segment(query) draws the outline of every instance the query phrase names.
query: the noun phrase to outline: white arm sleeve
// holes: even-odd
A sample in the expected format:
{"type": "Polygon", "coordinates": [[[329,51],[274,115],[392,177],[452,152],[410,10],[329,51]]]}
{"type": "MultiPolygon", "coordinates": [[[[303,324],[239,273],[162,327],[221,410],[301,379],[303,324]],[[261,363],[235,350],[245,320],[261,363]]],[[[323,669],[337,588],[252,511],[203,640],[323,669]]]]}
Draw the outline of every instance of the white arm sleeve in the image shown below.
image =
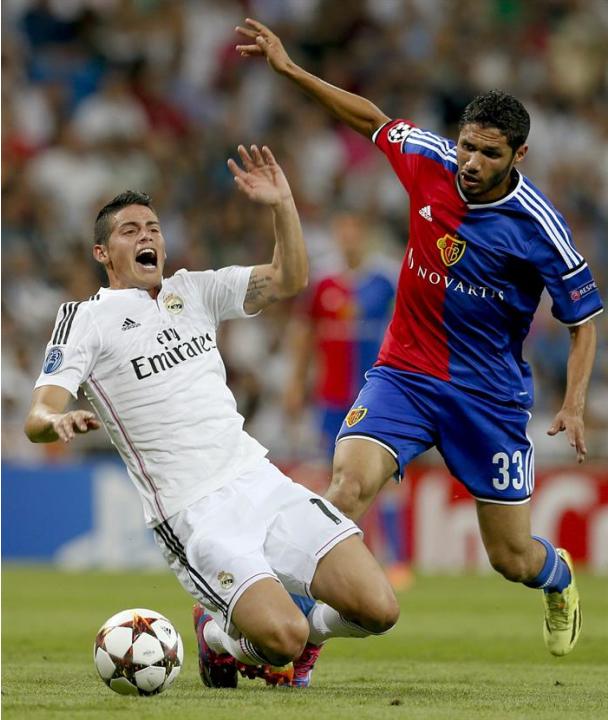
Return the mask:
{"type": "Polygon", "coordinates": [[[79,386],[87,379],[100,352],[101,342],[97,327],[86,304],[77,302],[67,302],[60,307],[51,339],[47,345],[42,371],[35,384],[35,388],[47,385],[55,385],[65,388],[76,398],[79,386]]]}
{"type": "Polygon", "coordinates": [[[246,313],[243,306],[250,277],[253,267],[229,266],[216,271],[210,270],[199,272],[178,271],[185,281],[191,285],[193,291],[200,300],[203,306],[215,321],[216,326],[223,320],[253,316],[246,313]]]}

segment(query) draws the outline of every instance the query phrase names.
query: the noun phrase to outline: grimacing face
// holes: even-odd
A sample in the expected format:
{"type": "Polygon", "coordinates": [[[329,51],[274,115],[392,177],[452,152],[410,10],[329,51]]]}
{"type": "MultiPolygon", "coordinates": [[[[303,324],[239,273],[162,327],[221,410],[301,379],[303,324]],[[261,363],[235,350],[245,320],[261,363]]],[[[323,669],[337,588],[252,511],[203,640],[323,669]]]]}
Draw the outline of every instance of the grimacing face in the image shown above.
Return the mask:
{"type": "Polygon", "coordinates": [[[157,216],[149,207],[141,205],[130,205],[116,212],[113,218],[112,230],[106,244],[94,246],[93,253],[96,260],[106,267],[111,289],[139,288],[150,291],[160,287],[166,258],[165,243],[157,216]]]}
{"type": "Polygon", "coordinates": [[[507,193],[510,187],[512,168],[522,160],[527,151],[527,145],[522,145],[514,152],[508,143],[505,135],[497,128],[485,127],[475,124],[466,124],[460,131],[457,146],[458,180],[459,186],[468,201],[475,203],[491,202],[499,199],[507,193]]]}

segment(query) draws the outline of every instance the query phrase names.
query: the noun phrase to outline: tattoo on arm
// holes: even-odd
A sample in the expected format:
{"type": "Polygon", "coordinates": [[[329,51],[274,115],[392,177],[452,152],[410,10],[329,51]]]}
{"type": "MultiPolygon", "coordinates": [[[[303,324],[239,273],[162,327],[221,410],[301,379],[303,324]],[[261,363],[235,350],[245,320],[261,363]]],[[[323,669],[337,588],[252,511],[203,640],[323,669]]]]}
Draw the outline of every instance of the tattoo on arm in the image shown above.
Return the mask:
{"type": "Polygon", "coordinates": [[[252,304],[259,307],[276,302],[280,299],[274,294],[270,290],[272,283],[272,279],[269,275],[261,276],[254,270],[250,277],[245,297],[245,304],[252,304]]]}

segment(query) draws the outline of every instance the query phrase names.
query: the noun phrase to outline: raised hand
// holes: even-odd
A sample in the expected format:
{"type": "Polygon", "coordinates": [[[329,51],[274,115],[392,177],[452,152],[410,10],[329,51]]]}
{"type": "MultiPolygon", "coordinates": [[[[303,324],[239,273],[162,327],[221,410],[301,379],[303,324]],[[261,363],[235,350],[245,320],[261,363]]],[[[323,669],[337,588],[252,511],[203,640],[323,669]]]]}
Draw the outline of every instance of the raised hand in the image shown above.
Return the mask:
{"type": "Polygon", "coordinates": [[[256,56],[265,56],[269,64],[276,72],[280,73],[285,72],[291,60],[278,36],[273,33],[270,29],[261,23],[251,18],[245,18],[246,27],[237,26],[236,31],[253,41],[252,44],[241,45],[237,45],[236,49],[243,57],[256,56]]]}
{"type": "Polygon", "coordinates": [[[242,162],[243,169],[231,158],[226,162],[232,174],[239,189],[252,200],[267,205],[277,205],[291,199],[292,195],[289,184],[281,168],[276,161],[268,146],[263,146],[261,150],[255,145],[250,146],[251,153],[242,145],[238,145],[238,152],[242,162]]]}

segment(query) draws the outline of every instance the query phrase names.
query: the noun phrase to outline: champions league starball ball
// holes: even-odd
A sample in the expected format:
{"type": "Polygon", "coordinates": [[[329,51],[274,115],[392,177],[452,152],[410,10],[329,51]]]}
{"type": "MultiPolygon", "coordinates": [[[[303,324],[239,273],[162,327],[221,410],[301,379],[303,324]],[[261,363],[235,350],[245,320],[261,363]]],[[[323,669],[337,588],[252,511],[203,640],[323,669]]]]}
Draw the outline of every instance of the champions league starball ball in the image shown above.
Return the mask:
{"type": "Polygon", "coordinates": [[[182,639],[169,620],[159,613],[148,609],[137,608],[120,611],[105,622],[97,634],[94,647],[94,661],[98,672],[103,681],[114,691],[123,695],[153,695],[163,692],[173,684],[180,672],[183,662],[183,646],[182,639]]]}

